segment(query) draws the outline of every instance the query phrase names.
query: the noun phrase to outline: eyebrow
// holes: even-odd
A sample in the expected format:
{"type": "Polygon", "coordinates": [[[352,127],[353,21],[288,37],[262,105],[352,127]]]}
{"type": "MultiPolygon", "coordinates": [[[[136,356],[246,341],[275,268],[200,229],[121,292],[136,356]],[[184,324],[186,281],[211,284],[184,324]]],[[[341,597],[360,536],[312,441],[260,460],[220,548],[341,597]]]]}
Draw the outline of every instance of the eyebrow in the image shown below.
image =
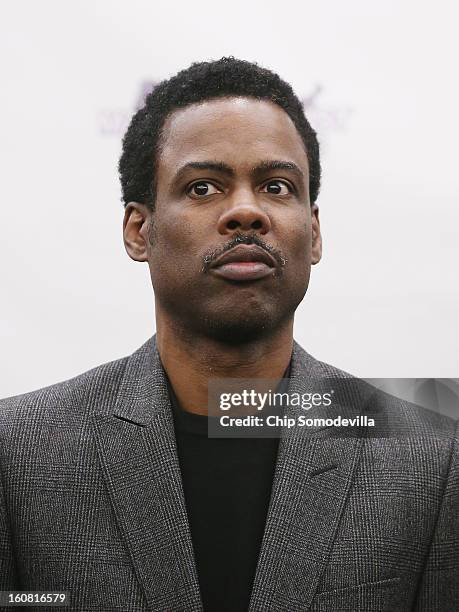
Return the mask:
{"type": "MultiPolygon", "coordinates": [[[[177,172],[174,177],[174,182],[179,180],[189,170],[206,170],[218,172],[232,178],[235,176],[235,170],[224,162],[207,160],[205,161],[195,161],[184,164],[177,172]]],[[[304,180],[305,176],[303,172],[298,165],[291,161],[277,160],[265,160],[251,168],[251,174],[256,177],[273,170],[286,170],[296,175],[299,179],[304,180]]]]}
{"type": "Polygon", "coordinates": [[[230,177],[234,177],[234,171],[231,167],[220,161],[208,161],[197,161],[189,162],[180,167],[176,173],[174,177],[174,182],[180,180],[185,173],[189,170],[195,169],[198,170],[206,170],[215,171],[226,175],[230,177]]]}
{"type": "Polygon", "coordinates": [[[298,165],[293,162],[281,160],[268,160],[261,162],[252,168],[252,175],[258,176],[267,172],[274,170],[286,170],[293,173],[300,179],[304,179],[305,177],[303,172],[298,165]]]}

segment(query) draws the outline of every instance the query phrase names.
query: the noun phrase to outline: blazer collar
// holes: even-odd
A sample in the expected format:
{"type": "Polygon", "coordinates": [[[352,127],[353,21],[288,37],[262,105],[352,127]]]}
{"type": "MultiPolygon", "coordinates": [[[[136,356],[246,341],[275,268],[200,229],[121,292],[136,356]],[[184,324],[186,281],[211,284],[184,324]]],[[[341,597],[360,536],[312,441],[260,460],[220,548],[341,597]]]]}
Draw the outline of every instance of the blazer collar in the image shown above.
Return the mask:
{"type": "MultiPolygon", "coordinates": [[[[96,412],[92,418],[99,456],[110,497],[119,526],[150,609],[203,611],[186,509],[175,440],[173,421],[165,374],[153,336],[128,359],[113,412],[96,412]]],[[[250,612],[272,609],[304,610],[308,609],[327,559],[351,483],[362,441],[354,437],[343,439],[329,438],[327,428],[310,428],[302,435],[291,434],[285,429],[280,443],[266,525],[251,597],[250,612]]],[[[299,393],[313,392],[315,382],[328,376],[321,364],[294,342],[292,355],[290,389],[299,393]]]]}
{"type": "Polygon", "coordinates": [[[113,415],[122,419],[130,420],[140,426],[146,427],[155,421],[158,415],[170,412],[170,405],[165,372],[161,362],[156,343],[156,334],[129,357],[120,386],[113,415]]]}

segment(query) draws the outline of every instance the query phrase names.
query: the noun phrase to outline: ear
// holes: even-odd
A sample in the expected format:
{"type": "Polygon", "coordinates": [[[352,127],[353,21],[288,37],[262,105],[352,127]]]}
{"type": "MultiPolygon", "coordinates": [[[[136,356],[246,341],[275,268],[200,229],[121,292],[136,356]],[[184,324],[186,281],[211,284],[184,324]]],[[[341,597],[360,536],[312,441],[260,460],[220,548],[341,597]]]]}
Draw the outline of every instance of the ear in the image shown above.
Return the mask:
{"type": "Polygon", "coordinates": [[[152,212],[145,204],[135,202],[131,202],[126,205],[123,223],[123,236],[125,248],[128,254],[133,260],[141,262],[147,261],[148,228],[150,219],[152,212]]]}
{"type": "Polygon", "coordinates": [[[311,206],[311,210],[312,242],[312,265],[317,264],[320,260],[322,256],[322,239],[320,230],[319,211],[318,207],[315,203],[311,206]]]}

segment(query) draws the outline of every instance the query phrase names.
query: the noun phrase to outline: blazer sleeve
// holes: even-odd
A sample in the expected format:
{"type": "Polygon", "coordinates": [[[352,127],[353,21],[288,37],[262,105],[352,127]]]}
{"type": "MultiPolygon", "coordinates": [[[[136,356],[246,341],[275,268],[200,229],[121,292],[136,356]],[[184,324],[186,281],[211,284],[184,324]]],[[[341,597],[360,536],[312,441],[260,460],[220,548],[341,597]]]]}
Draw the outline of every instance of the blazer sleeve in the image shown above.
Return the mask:
{"type": "MultiPolygon", "coordinates": [[[[1,467],[0,463],[0,590],[11,590],[19,588],[18,580],[16,574],[11,533],[10,529],[6,503],[3,487],[3,481],[1,467]]],[[[1,440],[0,442],[0,452],[1,450],[1,440]]],[[[0,453],[0,460],[1,462],[1,451],[0,453]]]]}
{"type": "Polygon", "coordinates": [[[452,450],[447,479],[436,525],[422,577],[418,589],[416,602],[412,612],[445,612],[451,610],[459,610],[459,458],[458,423],[456,429],[456,434],[453,441],[452,450]]]}

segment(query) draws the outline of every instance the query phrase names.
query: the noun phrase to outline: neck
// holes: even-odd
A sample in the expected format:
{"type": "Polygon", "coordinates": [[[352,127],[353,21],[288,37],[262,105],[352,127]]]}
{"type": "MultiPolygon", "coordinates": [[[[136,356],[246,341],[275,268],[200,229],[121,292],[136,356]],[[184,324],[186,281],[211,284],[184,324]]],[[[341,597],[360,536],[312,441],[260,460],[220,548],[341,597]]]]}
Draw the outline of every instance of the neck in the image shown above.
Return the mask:
{"type": "Polygon", "coordinates": [[[245,344],[235,346],[219,342],[214,339],[200,335],[194,335],[189,329],[182,330],[179,324],[156,310],[156,342],[161,361],[180,404],[183,409],[189,412],[206,415],[207,409],[208,379],[213,378],[259,378],[274,379],[282,377],[290,362],[293,345],[293,318],[269,335],[245,344]]]}

